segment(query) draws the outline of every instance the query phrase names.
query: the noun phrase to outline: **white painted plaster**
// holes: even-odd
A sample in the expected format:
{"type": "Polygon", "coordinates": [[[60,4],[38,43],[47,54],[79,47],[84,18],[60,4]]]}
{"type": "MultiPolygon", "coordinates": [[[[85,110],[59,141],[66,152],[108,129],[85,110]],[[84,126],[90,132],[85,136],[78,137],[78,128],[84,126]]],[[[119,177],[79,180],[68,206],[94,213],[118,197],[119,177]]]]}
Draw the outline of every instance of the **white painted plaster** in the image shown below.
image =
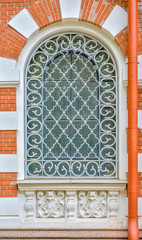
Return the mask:
{"type": "Polygon", "coordinates": [[[16,66],[16,60],[6,58],[0,57],[0,69],[14,69],[16,66]]]}
{"type": "Polygon", "coordinates": [[[139,62],[138,67],[138,80],[139,78],[142,82],[142,55],[139,55],[138,58],[138,64],[139,62]]]}
{"type": "Polygon", "coordinates": [[[78,20],[81,6],[81,0],[59,0],[60,2],[61,12],[63,20],[65,18],[77,18],[78,20]]]}
{"type": "Polygon", "coordinates": [[[141,216],[142,216],[142,198],[138,198],[138,215],[141,216]]]}
{"type": "Polygon", "coordinates": [[[142,172],[142,153],[139,153],[138,156],[138,172],[142,172]]]}
{"type": "Polygon", "coordinates": [[[126,197],[126,212],[125,213],[127,217],[128,215],[128,197],[126,197]]]}
{"type": "MultiPolygon", "coordinates": [[[[29,58],[31,54],[35,49],[37,45],[47,38],[52,36],[55,34],[73,31],[75,32],[87,34],[91,36],[96,38],[104,43],[108,49],[112,52],[117,64],[118,68],[118,74],[119,78],[118,82],[119,92],[119,104],[120,108],[118,109],[119,115],[119,144],[118,142],[119,148],[119,154],[118,152],[119,160],[119,179],[126,179],[125,171],[125,167],[124,160],[127,154],[127,140],[125,124],[126,120],[125,118],[126,104],[126,89],[123,85],[122,70],[125,66],[125,62],[122,54],[118,46],[112,38],[109,33],[95,26],[93,26],[87,23],[81,22],[77,22],[79,21],[75,20],[64,20],[64,22],[51,25],[43,29],[39,32],[34,33],[28,40],[19,57],[17,68],[20,69],[20,80],[21,78],[20,84],[17,90],[17,101],[18,123],[17,144],[17,148],[19,159],[19,169],[18,180],[24,180],[24,77],[26,65],[29,58]]],[[[82,182],[82,180],[78,180],[78,182],[82,182]]],[[[83,180],[83,182],[87,182],[87,180],[83,180]]]]}
{"type": "Polygon", "coordinates": [[[37,30],[39,29],[38,25],[37,24],[29,13],[26,9],[23,9],[22,11],[12,18],[12,20],[7,24],[9,25],[25,37],[28,38],[29,38],[29,36],[37,30]]]}
{"type": "Polygon", "coordinates": [[[0,172],[17,172],[18,170],[18,158],[16,154],[0,154],[0,172]]]}
{"type": "Polygon", "coordinates": [[[125,126],[127,130],[128,127],[128,110],[126,110],[125,113],[125,126]]]}
{"type": "Polygon", "coordinates": [[[138,110],[138,128],[142,129],[142,110],[138,110]]]}
{"type": "Polygon", "coordinates": [[[19,85],[20,75],[19,71],[18,69],[14,69],[15,65],[16,65],[16,61],[13,62],[13,60],[11,61],[8,60],[10,59],[0,58],[0,87],[17,87],[19,85]],[[4,68],[3,66],[4,64],[4,68]]]}
{"type": "Polygon", "coordinates": [[[124,160],[125,162],[125,171],[127,174],[128,170],[128,154],[126,154],[126,156],[124,160]]]}
{"type": "MultiPolygon", "coordinates": [[[[138,153],[138,172],[142,172],[142,153],[138,153]]],[[[128,172],[128,155],[127,153],[126,162],[126,172],[128,172]]]]}
{"type": "MultiPolygon", "coordinates": [[[[142,216],[142,198],[138,198],[138,216],[142,216]]],[[[128,196],[126,199],[126,216],[128,216],[128,196]]]]}
{"type": "Polygon", "coordinates": [[[124,69],[123,67],[123,81],[126,80],[128,80],[128,65],[125,65],[124,69]]]}
{"type": "Polygon", "coordinates": [[[0,112],[0,130],[17,130],[18,126],[17,119],[17,112],[0,112]]]}
{"type": "Polygon", "coordinates": [[[142,55],[139,55],[138,57],[138,61],[139,65],[137,66],[142,67],[142,55]]]}
{"type": "Polygon", "coordinates": [[[4,81],[13,82],[11,81],[19,82],[19,70],[17,69],[0,69],[0,82],[6,82],[4,81]]]}
{"type": "Polygon", "coordinates": [[[3,216],[4,217],[0,217],[0,228],[4,229],[11,228],[19,228],[20,227],[21,219],[17,217],[13,217],[3,216]]]}
{"type": "Polygon", "coordinates": [[[19,211],[18,210],[18,198],[0,198],[0,216],[17,216],[19,211]]]}
{"type": "Polygon", "coordinates": [[[102,27],[108,31],[114,36],[115,36],[123,30],[128,24],[128,16],[127,12],[120,7],[121,6],[116,5],[113,9],[112,11],[106,20],[102,27]]]}

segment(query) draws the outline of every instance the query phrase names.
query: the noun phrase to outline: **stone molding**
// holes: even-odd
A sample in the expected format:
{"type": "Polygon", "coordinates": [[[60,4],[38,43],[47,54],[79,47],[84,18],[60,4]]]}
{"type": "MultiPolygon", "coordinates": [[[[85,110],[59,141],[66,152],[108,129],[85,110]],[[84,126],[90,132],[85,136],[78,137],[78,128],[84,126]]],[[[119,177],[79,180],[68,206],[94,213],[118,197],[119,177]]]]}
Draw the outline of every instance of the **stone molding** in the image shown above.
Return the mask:
{"type": "Polygon", "coordinates": [[[18,181],[17,183],[20,191],[49,191],[47,190],[56,191],[91,191],[96,190],[103,191],[101,190],[108,191],[124,191],[126,188],[127,181],[125,179],[124,181],[112,179],[113,180],[95,180],[95,183],[78,183],[74,184],[66,183],[61,183],[59,184],[57,180],[55,182],[51,181],[48,178],[48,183],[47,180],[34,180],[30,179],[28,180],[18,181]]]}

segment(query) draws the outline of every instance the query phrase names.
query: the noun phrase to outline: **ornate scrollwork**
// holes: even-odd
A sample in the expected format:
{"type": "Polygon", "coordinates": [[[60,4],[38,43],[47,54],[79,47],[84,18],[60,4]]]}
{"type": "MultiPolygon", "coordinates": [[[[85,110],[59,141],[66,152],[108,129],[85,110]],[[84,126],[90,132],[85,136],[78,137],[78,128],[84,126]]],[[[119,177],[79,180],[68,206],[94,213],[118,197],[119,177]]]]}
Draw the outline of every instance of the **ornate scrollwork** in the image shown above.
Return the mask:
{"type": "Polygon", "coordinates": [[[79,192],[78,199],[79,197],[79,204],[78,202],[79,208],[79,217],[88,218],[102,218],[106,216],[106,206],[107,202],[106,201],[107,193],[105,192],[90,191],[88,192],[79,192]]]}
{"type": "Polygon", "coordinates": [[[43,192],[39,191],[41,192],[37,192],[37,217],[44,218],[55,218],[64,217],[64,192],[59,191],[55,192],[56,191],[49,191],[43,192]]]}
{"type": "Polygon", "coordinates": [[[105,46],[97,40],[81,34],[71,33],[73,34],[60,34],[50,38],[41,43],[34,52],[29,60],[26,72],[26,89],[25,93],[26,105],[26,116],[25,120],[26,132],[26,149],[27,175],[30,177],[34,176],[39,177],[69,177],[73,178],[84,177],[117,177],[117,165],[118,161],[117,150],[117,99],[117,71],[115,63],[112,56],[105,46]]]}

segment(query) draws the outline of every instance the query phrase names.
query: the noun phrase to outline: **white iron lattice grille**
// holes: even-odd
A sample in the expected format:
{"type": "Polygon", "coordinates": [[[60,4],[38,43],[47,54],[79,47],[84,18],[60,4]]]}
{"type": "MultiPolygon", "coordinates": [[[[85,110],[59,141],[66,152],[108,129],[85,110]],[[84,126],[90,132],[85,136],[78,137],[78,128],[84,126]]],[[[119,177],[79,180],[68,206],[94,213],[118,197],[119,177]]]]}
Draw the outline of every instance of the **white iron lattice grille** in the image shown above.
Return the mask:
{"type": "Polygon", "coordinates": [[[115,63],[109,51],[97,40],[78,34],[61,34],[43,42],[34,52],[29,61],[26,73],[26,131],[26,154],[27,176],[48,177],[113,177],[117,178],[117,163],[116,128],[117,124],[116,111],[116,80],[117,76],[115,63]]]}

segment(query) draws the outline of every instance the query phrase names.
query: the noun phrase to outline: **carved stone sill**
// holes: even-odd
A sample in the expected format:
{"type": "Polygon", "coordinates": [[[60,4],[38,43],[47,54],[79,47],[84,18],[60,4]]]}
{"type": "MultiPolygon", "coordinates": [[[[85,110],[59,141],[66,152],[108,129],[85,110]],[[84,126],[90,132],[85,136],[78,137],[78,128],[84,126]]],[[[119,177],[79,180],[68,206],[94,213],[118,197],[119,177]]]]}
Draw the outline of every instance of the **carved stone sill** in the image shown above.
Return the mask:
{"type": "Polygon", "coordinates": [[[21,191],[29,191],[48,190],[55,190],[74,191],[78,191],[85,190],[83,191],[94,190],[101,190],[114,191],[112,190],[119,191],[124,191],[126,188],[127,181],[113,180],[95,180],[95,183],[57,183],[57,180],[54,184],[52,181],[52,183],[47,180],[22,180],[24,181],[19,181],[17,182],[18,186],[18,189],[21,191]]]}

